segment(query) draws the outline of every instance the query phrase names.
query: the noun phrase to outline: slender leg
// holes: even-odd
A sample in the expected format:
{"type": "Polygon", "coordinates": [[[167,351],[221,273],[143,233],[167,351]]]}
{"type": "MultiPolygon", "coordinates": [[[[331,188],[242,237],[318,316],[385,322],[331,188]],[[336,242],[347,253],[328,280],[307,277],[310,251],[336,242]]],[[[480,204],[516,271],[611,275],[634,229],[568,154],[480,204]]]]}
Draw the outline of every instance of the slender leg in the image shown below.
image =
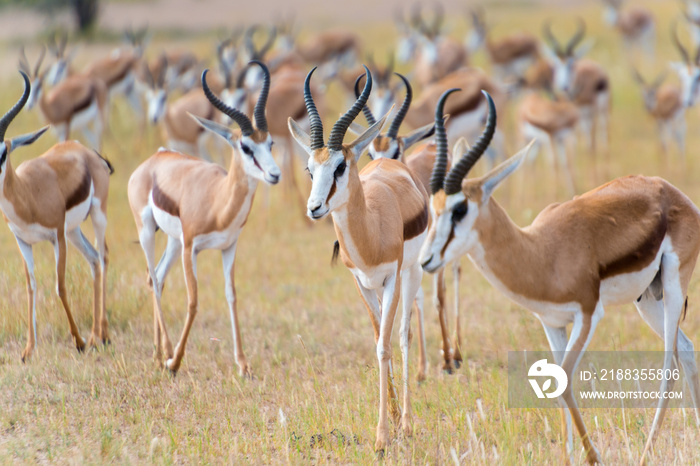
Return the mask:
{"type": "Polygon", "coordinates": [[[455,367],[459,368],[463,361],[460,349],[461,347],[461,337],[460,312],[460,302],[459,287],[461,275],[461,268],[459,259],[455,259],[452,264],[454,304],[455,332],[454,350],[452,356],[455,367]]]}
{"type": "Polygon", "coordinates": [[[93,324],[90,337],[87,344],[90,347],[96,347],[100,337],[101,332],[100,323],[100,313],[102,274],[102,270],[99,263],[100,259],[97,251],[92,247],[87,239],[79,228],[75,228],[67,233],[68,240],[75,246],[91,267],[93,278],[93,324]]]}
{"type": "MultiPolygon", "coordinates": [[[[373,327],[375,339],[375,344],[379,343],[381,313],[380,304],[376,293],[372,290],[366,288],[354,277],[357,288],[368,312],[373,327]]],[[[396,420],[400,419],[401,411],[398,402],[398,393],[394,383],[392,363],[390,358],[389,365],[389,396],[391,400],[390,409],[392,417],[396,420]]]]}
{"type": "Polygon", "coordinates": [[[26,362],[31,356],[35,347],[37,338],[36,333],[36,282],[34,272],[34,262],[32,246],[19,238],[15,237],[23,259],[25,273],[28,304],[28,322],[27,343],[22,355],[22,361],[26,362]]]}
{"type": "MultiPolygon", "coordinates": [[[[664,314],[663,328],[664,350],[664,372],[672,369],[674,365],[673,356],[677,349],[676,343],[678,332],[678,327],[684,304],[684,295],[679,276],[680,263],[676,254],[664,254],[661,261],[661,277],[663,288],[664,314]]],[[[664,396],[659,401],[654,419],[642,456],[641,463],[644,463],[646,457],[649,453],[663,421],[669,400],[664,396]]],[[[660,392],[666,393],[673,388],[673,379],[663,379],[661,385],[660,392]]]]}
{"type": "Polygon", "coordinates": [[[451,347],[448,324],[445,309],[445,292],[446,294],[444,275],[444,268],[434,274],[433,295],[434,304],[438,314],[442,338],[442,356],[444,361],[442,370],[451,375],[454,371],[454,367],[452,358],[451,347]]]}
{"type": "Polygon", "coordinates": [[[166,366],[173,374],[177,373],[185,353],[185,349],[190,330],[197,312],[198,298],[196,271],[196,252],[193,248],[191,239],[185,241],[182,253],[182,259],[188,297],[188,311],[186,321],[179,341],[175,349],[173,358],[166,360],[166,366]]]}
{"type": "Polygon", "coordinates": [[[77,349],[81,352],[85,350],[85,343],[80,335],[72,315],[65,285],[66,253],[66,239],[62,230],[58,230],[56,238],[54,242],[54,250],[56,262],[57,286],[57,293],[61,301],[69,321],[70,331],[77,349]]]}
{"type": "Polygon", "coordinates": [[[387,397],[388,393],[389,365],[391,358],[391,337],[395,315],[399,303],[401,288],[401,283],[400,276],[401,266],[400,262],[397,266],[396,274],[386,280],[382,298],[382,308],[379,339],[377,346],[377,356],[379,364],[380,390],[379,416],[376,435],[375,451],[383,451],[387,445],[389,437],[388,415],[388,401],[387,397]]]}
{"type": "Polygon", "coordinates": [[[400,346],[402,355],[403,369],[402,379],[403,387],[403,412],[401,420],[402,430],[406,436],[412,435],[411,414],[411,408],[409,392],[409,365],[410,331],[412,304],[420,287],[420,283],[422,278],[422,270],[419,264],[415,263],[411,268],[404,271],[401,276],[402,282],[401,289],[402,309],[403,309],[401,322],[400,335],[400,346]]]}
{"type": "MultiPolygon", "coordinates": [[[[604,314],[604,310],[602,305],[599,301],[595,306],[593,313],[579,313],[575,316],[572,329],[561,366],[567,374],[568,380],[572,380],[572,377],[591,339],[597,324],[604,314]]],[[[568,407],[574,424],[579,432],[587,458],[587,461],[591,464],[603,464],[600,456],[590,439],[575,399],[573,395],[573,389],[571,385],[568,385],[562,396],[568,407]]]]}
{"type": "Polygon", "coordinates": [[[242,349],[242,341],[238,319],[236,304],[236,294],[234,276],[235,256],[237,243],[234,243],[232,246],[222,252],[223,266],[226,296],[229,307],[229,312],[231,321],[234,347],[234,356],[239,369],[239,376],[252,377],[252,372],[242,349]]]}
{"type": "MultiPolygon", "coordinates": [[[[414,301],[414,308],[415,306],[418,322],[418,332],[419,360],[417,376],[416,377],[418,382],[423,382],[426,378],[427,364],[424,319],[424,294],[421,286],[417,291],[415,300],[414,301]]],[[[410,344],[410,338],[409,340],[409,346],[410,344]]]]}
{"type": "Polygon", "coordinates": [[[155,238],[156,224],[151,211],[150,207],[146,207],[141,214],[142,226],[139,232],[139,240],[146,258],[151,286],[153,291],[154,319],[154,356],[159,358],[161,350],[165,352],[165,358],[172,358],[173,351],[171,342],[168,336],[161,305],[161,301],[162,285],[160,284],[156,275],[155,264],[155,238]],[[155,321],[157,321],[157,332],[156,330],[155,321]]]}
{"type": "Polygon", "coordinates": [[[101,309],[99,332],[98,336],[102,339],[102,343],[106,344],[110,343],[108,328],[108,324],[106,306],[106,280],[107,268],[109,261],[109,250],[105,239],[107,222],[106,213],[102,209],[100,203],[94,203],[91,209],[91,216],[95,237],[95,242],[99,256],[102,280],[101,285],[100,305],[101,309]]]}

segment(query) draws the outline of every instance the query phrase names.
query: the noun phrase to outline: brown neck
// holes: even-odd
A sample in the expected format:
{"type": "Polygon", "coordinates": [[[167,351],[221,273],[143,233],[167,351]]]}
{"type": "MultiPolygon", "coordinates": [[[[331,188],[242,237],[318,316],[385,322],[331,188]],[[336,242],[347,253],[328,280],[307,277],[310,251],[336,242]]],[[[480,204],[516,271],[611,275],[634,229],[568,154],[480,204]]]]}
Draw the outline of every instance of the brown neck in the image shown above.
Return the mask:
{"type": "Polygon", "coordinates": [[[16,175],[11,163],[10,154],[8,154],[6,163],[3,169],[4,175],[4,179],[1,196],[9,201],[14,206],[15,214],[23,218],[28,219],[30,208],[30,203],[32,198],[31,191],[23,180],[16,175]]]}

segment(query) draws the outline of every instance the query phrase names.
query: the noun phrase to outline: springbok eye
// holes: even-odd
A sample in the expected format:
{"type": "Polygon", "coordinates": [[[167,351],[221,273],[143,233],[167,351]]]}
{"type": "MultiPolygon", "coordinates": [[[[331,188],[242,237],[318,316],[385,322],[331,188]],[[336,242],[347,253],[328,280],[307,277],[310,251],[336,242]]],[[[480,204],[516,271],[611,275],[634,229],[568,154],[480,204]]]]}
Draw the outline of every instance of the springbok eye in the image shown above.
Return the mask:
{"type": "Polygon", "coordinates": [[[306,167],[305,168],[305,169],[308,173],[312,181],[313,179],[313,175],[308,166],[306,167]]]}
{"type": "Polygon", "coordinates": [[[461,221],[465,216],[467,212],[467,205],[465,201],[464,203],[460,203],[455,206],[452,210],[452,221],[453,225],[454,225],[461,221]]]}
{"type": "Polygon", "coordinates": [[[253,156],[253,152],[251,148],[247,145],[242,143],[240,145],[241,149],[244,153],[245,154],[252,157],[253,156]]]}
{"type": "Polygon", "coordinates": [[[341,177],[343,175],[347,165],[345,161],[342,161],[337,167],[334,173],[334,176],[336,179],[341,177]]]}

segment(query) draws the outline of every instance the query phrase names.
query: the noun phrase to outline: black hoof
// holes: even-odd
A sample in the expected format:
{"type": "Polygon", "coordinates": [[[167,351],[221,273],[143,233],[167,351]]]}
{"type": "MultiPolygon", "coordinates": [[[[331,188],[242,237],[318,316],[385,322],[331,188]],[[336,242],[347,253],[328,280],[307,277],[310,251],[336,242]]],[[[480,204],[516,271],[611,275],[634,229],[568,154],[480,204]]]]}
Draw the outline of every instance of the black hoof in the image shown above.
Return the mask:
{"type": "Polygon", "coordinates": [[[456,369],[459,369],[462,365],[462,360],[454,360],[454,365],[456,369]]]}

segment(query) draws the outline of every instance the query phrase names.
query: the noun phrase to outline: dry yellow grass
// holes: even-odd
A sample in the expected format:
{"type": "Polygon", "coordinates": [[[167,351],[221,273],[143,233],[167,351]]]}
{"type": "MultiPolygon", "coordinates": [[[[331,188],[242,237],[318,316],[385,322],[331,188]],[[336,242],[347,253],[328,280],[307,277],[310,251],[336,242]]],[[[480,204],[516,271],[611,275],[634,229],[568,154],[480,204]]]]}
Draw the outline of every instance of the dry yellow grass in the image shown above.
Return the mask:
{"type": "MultiPolygon", "coordinates": [[[[108,276],[108,304],[112,345],[102,350],[79,355],[71,345],[64,313],[54,292],[53,252],[47,243],[36,247],[38,294],[38,348],[29,364],[19,362],[27,328],[25,287],[20,256],[8,228],[0,227],[0,462],[117,463],[369,463],[376,460],[373,445],[377,411],[377,368],[372,331],[348,271],[328,266],[335,234],[327,221],[307,229],[281,186],[270,189],[269,207],[264,206],[265,190],[261,187],[239,244],[236,278],[244,348],[256,376],[254,380],[240,380],[234,362],[219,254],[205,251],[199,261],[200,307],[181,370],[174,379],[152,362],[152,311],[143,258],[126,197],[126,183],[132,170],[160,145],[158,133],[127,120],[128,108],[118,103],[103,152],[117,168],[111,180],[108,239],[112,254],[108,276]]],[[[538,320],[497,293],[465,259],[461,301],[466,365],[450,377],[439,372],[439,327],[431,304],[426,310],[430,370],[428,380],[420,386],[412,381],[415,435],[407,440],[397,435],[387,450],[387,463],[477,463],[534,464],[562,462],[558,410],[507,409],[507,351],[549,347],[538,320]]],[[[515,27],[538,32],[542,17],[581,14],[588,20],[590,34],[599,38],[591,55],[610,67],[613,86],[612,147],[608,169],[611,177],[634,173],[664,176],[700,204],[698,111],[689,110],[688,157],[685,169],[675,158],[668,166],[659,162],[654,126],[645,116],[616,35],[601,25],[598,3],[581,10],[493,9],[497,35],[515,27]]],[[[606,464],[625,464],[638,462],[654,412],[650,410],[589,409],[582,414],[606,464]]],[[[609,309],[589,348],[593,350],[662,350],[662,344],[630,306],[609,309]]],[[[672,410],[666,418],[653,458],[655,463],[700,463],[700,434],[690,411],[672,410]]],[[[520,225],[530,221],[543,206],[555,200],[544,195],[543,186],[556,181],[541,169],[537,175],[522,175],[523,193],[517,193],[515,178],[495,195],[520,225]]],[[[72,247],[69,251],[68,288],[79,326],[86,335],[91,323],[89,269],[72,247]]],[[[176,265],[166,283],[164,302],[170,335],[179,336],[187,307],[181,268],[176,265]]],[[[657,69],[676,56],[665,33],[676,4],[651,3],[660,20],[657,69]]],[[[690,285],[688,316],[682,327],[696,344],[700,344],[698,273],[690,285]]],[[[394,42],[390,19],[367,27],[364,37],[386,49],[394,42]]],[[[579,149],[576,167],[579,187],[594,188],[588,156],[579,149]]],[[[51,146],[53,136],[48,135],[30,148],[12,154],[14,166],[51,146]]],[[[10,136],[38,127],[37,114],[24,112],[10,129],[10,136]]],[[[0,107],[5,110],[20,93],[18,76],[4,83],[0,107]]],[[[198,38],[192,47],[206,51],[211,38],[198,38]]],[[[576,438],[577,462],[585,459],[576,438]]],[[[338,104],[325,115],[331,118],[340,110],[338,104]]],[[[460,23],[452,34],[465,30],[460,23]]],[[[411,368],[417,359],[414,345],[411,368]]]]}

